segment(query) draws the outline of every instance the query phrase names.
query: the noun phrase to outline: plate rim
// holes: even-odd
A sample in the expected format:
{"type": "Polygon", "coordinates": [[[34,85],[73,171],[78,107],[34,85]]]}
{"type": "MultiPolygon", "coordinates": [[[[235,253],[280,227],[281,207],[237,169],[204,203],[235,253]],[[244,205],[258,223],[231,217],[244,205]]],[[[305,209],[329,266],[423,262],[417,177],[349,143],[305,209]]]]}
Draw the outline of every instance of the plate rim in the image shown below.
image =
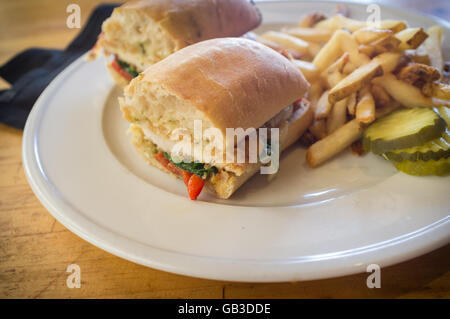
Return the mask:
{"type": "MultiPolygon", "coordinates": [[[[358,262],[365,256],[375,256],[370,260],[383,267],[398,263],[418,256],[440,247],[448,243],[450,239],[448,228],[450,224],[450,215],[444,218],[417,230],[392,239],[367,246],[351,249],[351,254],[347,251],[334,252],[320,256],[314,255],[315,259],[309,260],[306,255],[302,260],[296,260],[282,263],[278,261],[267,263],[259,261],[247,261],[241,260],[237,262],[227,258],[204,257],[188,255],[167,251],[137,242],[107,229],[93,222],[63,201],[51,196],[55,191],[52,186],[41,173],[40,164],[36,151],[37,135],[36,133],[40,126],[40,118],[45,108],[45,102],[70,74],[84,63],[84,55],[73,62],[52,81],[37,100],[27,120],[23,135],[22,150],[22,156],[25,173],[29,183],[35,195],[49,212],[69,230],[90,243],[108,252],[123,258],[142,265],[166,271],[200,278],[244,282],[269,282],[292,281],[320,279],[342,276],[366,271],[365,265],[358,262]],[[334,268],[319,273],[315,270],[318,264],[328,260],[334,260],[336,264],[334,268]],[[427,242],[420,239],[434,234],[427,242]],[[414,246],[409,250],[403,249],[405,245],[414,246]],[[134,251],[130,251],[130,245],[135,246],[134,251]],[[308,265],[300,269],[299,264],[308,265]],[[185,261],[180,263],[180,258],[185,261]],[[155,258],[149,259],[149,255],[155,258]]],[[[301,2],[312,2],[310,1],[260,1],[260,3],[301,2]]],[[[333,3],[337,1],[319,1],[323,3],[333,3]]],[[[353,1],[338,1],[341,2],[356,3],[353,1]]]]}

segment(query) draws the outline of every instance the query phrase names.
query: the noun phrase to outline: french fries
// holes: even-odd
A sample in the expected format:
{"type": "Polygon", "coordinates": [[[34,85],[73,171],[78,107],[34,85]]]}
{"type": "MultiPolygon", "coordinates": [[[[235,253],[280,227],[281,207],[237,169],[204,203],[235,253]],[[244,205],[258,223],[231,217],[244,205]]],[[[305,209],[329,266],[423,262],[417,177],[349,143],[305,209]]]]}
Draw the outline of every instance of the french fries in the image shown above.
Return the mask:
{"type": "Polygon", "coordinates": [[[328,135],[327,134],[326,120],[322,119],[315,119],[309,129],[312,134],[319,140],[324,138],[328,135]]]}
{"type": "Polygon", "coordinates": [[[330,39],[333,34],[332,30],[325,29],[321,29],[307,28],[295,27],[297,28],[285,28],[281,31],[290,35],[301,39],[308,42],[326,42],[330,39]]]}
{"type": "Polygon", "coordinates": [[[349,54],[349,58],[351,63],[358,67],[369,62],[370,60],[368,56],[364,54],[359,52],[359,46],[355,39],[348,33],[344,33],[342,36],[341,41],[341,50],[344,51],[344,50],[348,52],[349,54]]]}
{"type": "Polygon", "coordinates": [[[379,54],[385,52],[395,50],[401,43],[402,42],[393,35],[389,34],[374,41],[366,45],[361,45],[359,48],[359,52],[366,54],[366,55],[371,57],[379,54]]]}
{"type": "Polygon", "coordinates": [[[326,17],[325,15],[321,13],[316,12],[314,13],[308,14],[308,15],[301,19],[298,25],[298,27],[309,28],[311,28],[319,22],[326,19],[326,17]]]}
{"type": "Polygon", "coordinates": [[[308,93],[308,98],[311,103],[313,109],[315,110],[316,108],[317,102],[322,94],[323,90],[323,87],[321,81],[313,81],[310,86],[308,93]]]}
{"type": "Polygon", "coordinates": [[[419,88],[405,82],[397,79],[394,75],[390,74],[383,75],[385,76],[374,78],[371,82],[382,87],[387,91],[390,96],[401,104],[406,107],[434,107],[436,106],[431,99],[424,96],[419,88]]]}
{"type": "Polygon", "coordinates": [[[434,26],[427,30],[428,37],[425,41],[423,45],[426,52],[430,60],[430,64],[438,70],[441,75],[443,74],[444,61],[441,49],[442,33],[442,27],[438,26],[434,26]]]}
{"type": "Polygon", "coordinates": [[[335,31],[331,38],[322,48],[317,54],[312,62],[321,73],[324,70],[335,61],[342,55],[341,48],[341,39],[348,33],[342,30],[335,31]]]}
{"type": "Polygon", "coordinates": [[[331,104],[343,99],[346,97],[362,88],[364,85],[368,84],[373,77],[381,75],[383,72],[382,66],[376,61],[372,60],[372,61],[366,64],[361,66],[346,77],[330,90],[328,97],[331,104]]]}
{"type": "Polygon", "coordinates": [[[357,121],[365,124],[369,124],[375,120],[375,102],[373,97],[371,93],[368,88],[369,87],[367,87],[362,90],[361,89],[360,98],[356,106],[356,117],[357,121]]]}
{"type": "MultiPolygon", "coordinates": [[[[321,28],[334,30],[343,29],[343,28],[349,30],[350,32],[354,32],[360,29],[368,27],[375,27],[370,24],[364,21],[355,20],[350,18],[345,17],[341,15],[336,15],[331,18],[323,20],[314,25],[314,28],[321,28]]],[[[405,22],[394,20],[383,20],[374,26],[378,29],[387,29],[395,33],[399,32],[407,28],[407,26],[405,22]]]]}
{"type": "Polygon", "coordinates": [[[275,49],[293,62],[311,84],[307,97],[310,102],[314,117],[303,140],[309,147],[306,154],[307,163],[311,167],[316,167],[346,149],[351,149],[361,155],[360,139],[364,128],[374,121],[402,107],[421,107],[450,106],[450,63],[444,72],[444,62],[441,46],[443,27],[437,26],[424,30],[418,27],[409,27],[405,22],[396,20],[383,20],[373,23],[353,19],[339,12],[345,12],[345,8],[340,8],[337,13],[328,18],[320,13],[312,13],[302,18],[297,26],[283,28],[280,32],[270,31],[260,36],[254,36],[257,40],[275,49]]]}
{"type": "Polygon", "coordinates": [[[380,21],[380,23],[378,27],[380,29],[386,29],[392,31],[393,33],[397,33],[407,28],[407,27],[406,23],[402,21],[390,20],[382,20],[384,21],[380,21]]]}
{"type": "Polygon", "coordinates": [[[323,119],[327,117],[331,110],[332,105],[329,101],[329,91],[325,91],[321,96],[318,101],[315,110],[315,118],[318,119],[323,119]]]}
{"type": "Polygon", "coordinates": [[[349,61],[349,53],[345,52],[341,57],[332,64],[324,71],[323,71],[321,75],[322,79],[323,82],[327,83],[329,88],[330,88],[336,85],[343,77],[342,71],[345,66],[349,61]]]}
{"type": "Polygon", "coordinates": [[[412,49],[416,49],[417,47],[423,43],[428,36],[423,30],[422,28],[408,28],[406,29],[401,31],[395,34],[395,37],[401,42],[399,46],[399,49],[404,50],[412,49]]]}
{"type": "Polygon", "coordinates": [[[352,34],[352,35],[358,43],[363,45],[371,43],[382,38],[386,36],[392,35],[393,33],[391,30],[383,29],[370,28],[366,27],[368,28],[363,28],[356,31],[352,34]]]}
{"type": "Polygon", "coordinates": [[[357,99],[357,92],[354,92],[348,97],[347,102],[347,109],[349,115],[354,116],[356,111],[357,99]]]}
{"type": "Polygon", "coordinates": [[[345,124],[346,120],[347,103],[347,99],[344,99],[339,101],[332,106],[331,110],[326,122],[327,128],[327,134],[331,134],[345,124]]]}
{"type": "Polygon", "coordinates": [[[348,147],[354,142],[358,140],[362,137],[363,129],[362,125],[355,119],[350,121],[335,131],[333,133],[318,141],[308,148],[306,155],[306,160],[309,166],[313,168],[318,166],[339,153],[348,147]]]}
{"type": "Polygon", "coordinates": [[[386,105],[390,103],[391,99],[388,93],[382,87],[378,85],[372,84],[371,87],[371,92],[373,97],[375,101],[376,106],[380,106],[381,107],[386,105]]]}
{"type": "Polygon", "coordinates": [[[383,69],[383,73],[386,74],[391,72],[395,70],[399,64],[402,55],[400,53],[394,52],[387,52],[379,55],[375,57],[372,61],[374,61],[379,64],[382,68],[383,69]]]}
{"type": "Polygon", "coordinates": [[[270,31],[263,34],[262,37],[277,44],[283,48],[291,49],[302,54],[308,54],[308,49],[309,45],[308,42],[304,41],[300,39],[284,33],[272,31],[270,31]]]}
{"type": "Polygon", "coordinates": [[[308,81],[311,82],[315,81],[319,76],[319,72],[315,65],[309,62],[301,60],[296,59],[292,59],[291,61],[303,74],[308,81]]]}

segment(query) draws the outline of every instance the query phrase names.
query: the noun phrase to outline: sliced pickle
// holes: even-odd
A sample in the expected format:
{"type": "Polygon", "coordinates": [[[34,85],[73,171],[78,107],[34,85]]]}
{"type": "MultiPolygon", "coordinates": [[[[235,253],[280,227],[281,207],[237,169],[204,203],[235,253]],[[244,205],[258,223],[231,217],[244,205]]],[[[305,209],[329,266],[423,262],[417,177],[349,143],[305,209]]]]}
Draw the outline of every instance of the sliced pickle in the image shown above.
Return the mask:
{"type": "Polygon", "coordinates": [[[388,159],[399,162],[405,160],[414,161],[421,160],[425,161],[432,160],[438,160],[442,158],[448,158],[450,155],[450,132],[448,128],[440,137],[432,140],[422,145],[410,148],[402,149],[398,150],[394,150],[385,154],[388,159]]]}
{"type": "Polygon", "coordinates": [[[412,162],[413,161],[404,161],[398,162],[392,161],[392,162],[398,170],[410,175],[420,176],[431,175],[435,175],[442,176],[450,174],[450,158],[442,158],[438,160],[432,160],[424,161],[420,160],[412,162]]]}
{"type": "Polygon", "coordinates": [[[376,154],[381,154],[395,150],[409,148],[419,146],[427,142],[440,137],[446,127],[445,121],[435,112],[429,108],[418,108],[412,108],[399,110],[391,114],[376,121],[365,130],[363,140],[363,146],[366,151],[371,151],[376,154]]]}

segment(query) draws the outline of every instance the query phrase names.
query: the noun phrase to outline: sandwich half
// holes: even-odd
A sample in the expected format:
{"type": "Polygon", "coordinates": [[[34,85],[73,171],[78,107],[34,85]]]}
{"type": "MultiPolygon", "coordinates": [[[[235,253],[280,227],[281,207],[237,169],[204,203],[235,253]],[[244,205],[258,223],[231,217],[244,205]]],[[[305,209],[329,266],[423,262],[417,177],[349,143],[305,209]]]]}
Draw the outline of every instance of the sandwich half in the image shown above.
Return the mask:
{"type": "MultiPolygon", "coordinates": [[[[133,144],[147,162],[185,181],[191,199],[195,199],[203,187],[219,198],[229,198],[239,187],[259,170],[262,164],[259,160],[255,162],[245,161],[230,161],[223,156],[206,159],[205,150],[218,153],[228,148],[230,140],[226,138],[227,129],[255,130],[258,135],[261,128],[278,129],[278,143],[280,151],[285,149],[299,138],[310,124],[313,118],[313,113],[304,96],[310,86],[300,71],[287,59],[273,50],[257,42],[242,38],[222,38],[204,41],[187,47],[151,66],[131,81],[124,91],[124,97],[119,98],[120,106],[125,119],[129,121],[133,144]],[[213,141],[208,135],[196,133],[196,121],[201,123],[202,133],[211,128],[217,135],[213,141]],[[177,156],[178,161],[174,161],[173,149],[182,140],[188,142],[187,152],[178,149],[177,156]],[[201,152],[191,152],[198,144],[202,145],[201,152]]],[[[240,139],[236,136],[231,143],[236,147],[242,143],[248,147],[249,143],[248,135],[240,139]]]]}
{"type": "Polygon", "coordinates": [[[258,26],[261,21],[261,15],[253,3],[248,0],[143,0],[129,2],[115,9],[112,14],[102,25],[102,32],[96,45],[89,56],[94,59],[102,48],[106,55],[113,55],[107,66],[114,80],[121,86],[128,84],[130,80],[149,66],[161,60],[184,47],[205,40],[215,38],[240,36],[258,26]]]}

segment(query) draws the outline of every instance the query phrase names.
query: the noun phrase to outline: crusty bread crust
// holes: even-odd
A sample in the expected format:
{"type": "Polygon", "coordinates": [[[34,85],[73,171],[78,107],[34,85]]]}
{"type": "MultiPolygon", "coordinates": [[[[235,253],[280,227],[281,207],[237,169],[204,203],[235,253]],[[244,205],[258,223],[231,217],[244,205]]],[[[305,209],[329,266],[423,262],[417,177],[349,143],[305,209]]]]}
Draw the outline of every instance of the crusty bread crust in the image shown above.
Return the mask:
{"type": "Polygon", "coordinates": [[[176,50],[195,43],[209,39],[220,37],[233,37],[240,36],[261,24],[261,14],[251,1],[245,0],[143,0],[129,2],[114,10],[121,11],[132,10],[137,9],[142,10],[153,20],[159,23],[162,28],[166,30],[176,44],[176,50]]]}
{"type": "Polygon", "coordinates": [[[152,65],[142,74],[133,80],[125,89],[125,107],[133,94],[151,94],[161,90],[188,105],[191,111],[200,111],[203,115],[202,120],[207,120],[216,127],[226,136],[226,128],[258,128],[294,101],[304,96],[310,86],[300,71],[287,59],[273,50],[257,42],[241,38],[222,38],[204,41],[185,48],[177,52],[156,64],[152,65]]]}
{"type": "Polygon", "coordinates": [[[115,9],[110,17],[102,25],[103,36],[99,38],[98,44],[108,52],[118,55],[120,59],[134,65],[139,71],[143,71],[148,66],[163,59],[174,52],[191,44],[213,38],[240,36],[258,26],[261,21],[261,16],[257,8],[247,0],[142,0],[129,2],[115,9]]]}

